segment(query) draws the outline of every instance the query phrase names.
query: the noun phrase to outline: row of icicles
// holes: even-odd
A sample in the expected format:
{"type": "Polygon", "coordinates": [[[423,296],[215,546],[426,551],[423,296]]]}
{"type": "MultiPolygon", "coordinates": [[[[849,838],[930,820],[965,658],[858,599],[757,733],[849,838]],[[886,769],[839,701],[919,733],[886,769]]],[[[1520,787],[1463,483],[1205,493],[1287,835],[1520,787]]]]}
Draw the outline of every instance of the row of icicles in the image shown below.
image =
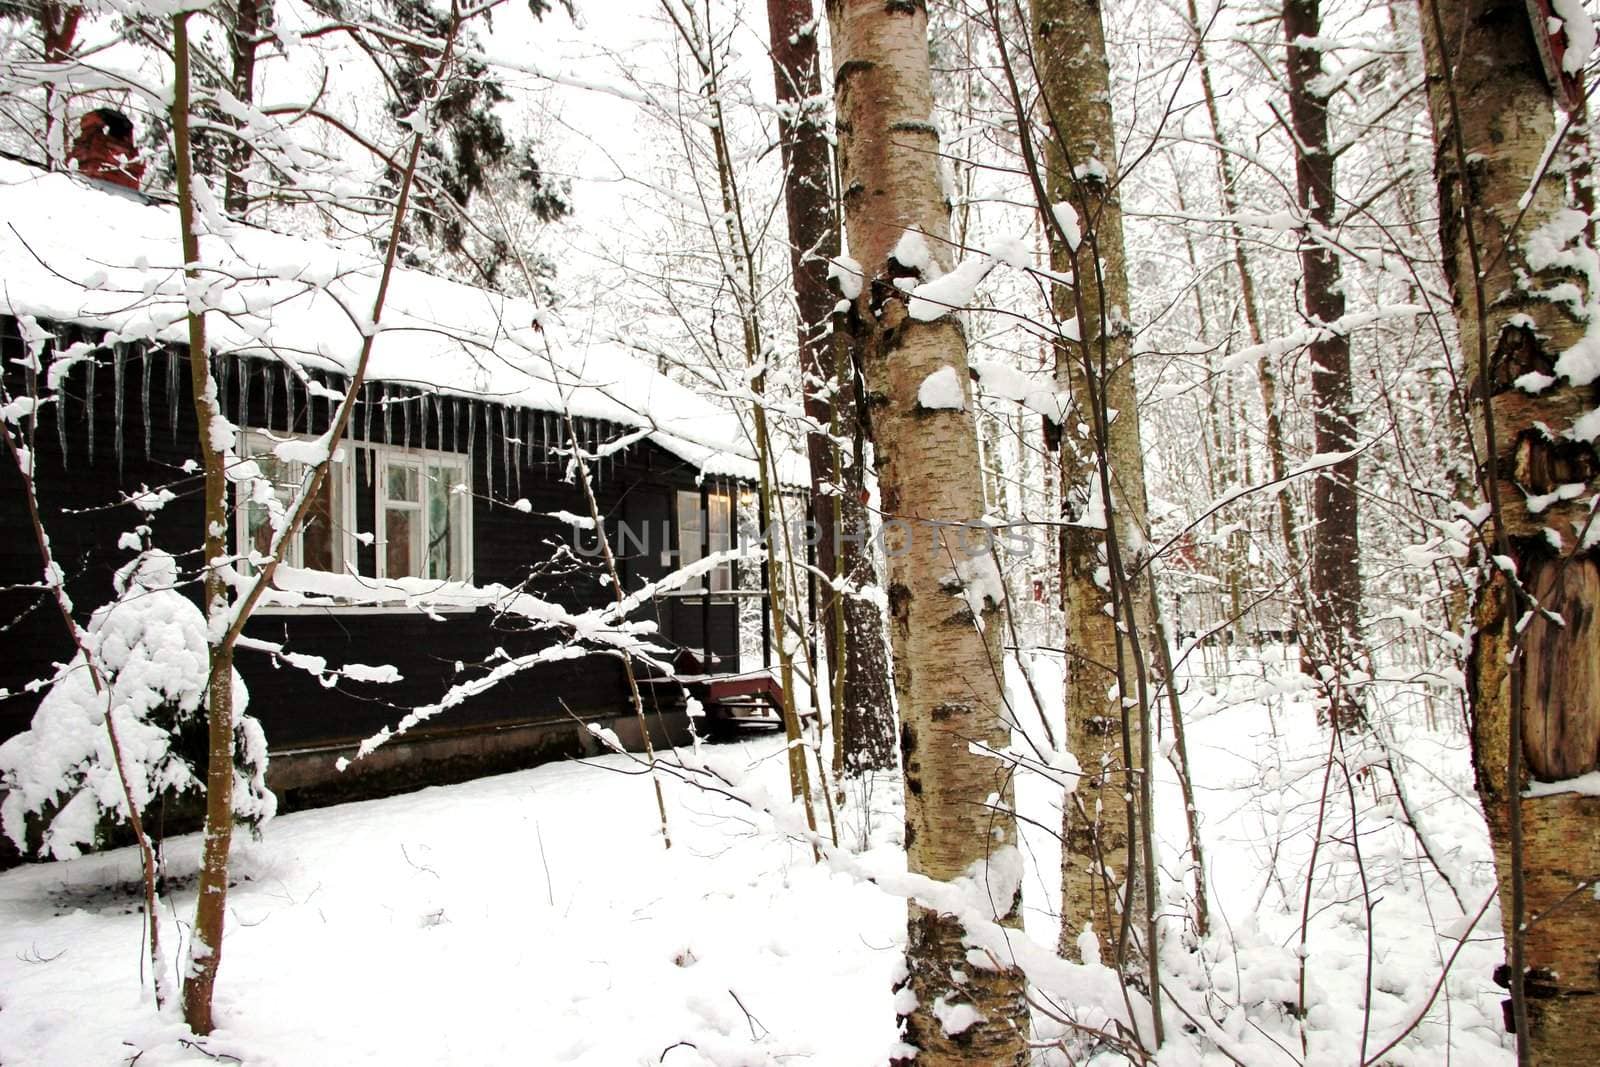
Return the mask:
{"type": "MultiPolygon", "coordinates": [[[[560,415],[416,389],[387,382],[366,382],[349,426],[350,438],[476,455],[478,433],[486,433],[500,447],[485,447],[488,493],[493,498],[497,486],[506,494],[521,495],[523,467],[557,468],[563,478],[570,446],[560,415]],[[451,424],[453,440],[446,440],[446,420],[451,424]]],[[[342,376],[298,372],[282,361],[274,365],[265,360],[217,356],[213,368],[226,413],[234,422],[274,432],[306,435],[327,427],[344,388],[342,376]],[[265,420],[259,424],[239,417],[251,411],[252,390],[257,390],[265,420]],[[280,388],[285,402],[276,403],[280,388]]],[[[113,452],[120,479],[123,469],[129,359],[138,362],[145,459],[151,457],[155,422],[150,401],[156,351],[166,355],[164,381],[170,440],[176,445],[180,412],[187,407],[188,354],[120,341],[109,346],[113,393],[113,452]]],[[[96,453],[96,382],[102,370],[99,354],[77,360],[83,364],[81,400],[85,416],[87,463],[94,465],[96,453]]],[[[623,431],[606,420],[574,418],[580,447],[592,455],[623,431]]],[[[55,398],[62,415],[55,420],[64,468],[69,459],[67,404],[69,375],[63,375],[55,398]]],[[[591,473],[600,484],[615,465],[613,454],[590,461],[591,473]]],[[[56,334],[56,351],[64,352],[74,344],[66,330],[56,334]]]]}

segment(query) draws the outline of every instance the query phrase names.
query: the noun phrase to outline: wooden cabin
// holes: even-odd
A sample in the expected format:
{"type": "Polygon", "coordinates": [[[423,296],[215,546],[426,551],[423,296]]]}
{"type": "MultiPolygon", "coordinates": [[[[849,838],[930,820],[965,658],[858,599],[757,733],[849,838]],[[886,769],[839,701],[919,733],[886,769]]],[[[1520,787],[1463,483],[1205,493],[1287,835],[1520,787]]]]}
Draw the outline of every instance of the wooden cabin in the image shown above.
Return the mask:
{"type": "MultiPolygon", "coordinates": [[[[517,593],[570,615],[612,604],[582,490],[570,469],[573,438],[592,455],[592,482],[628,593],[712,552],[739,546],[741,522],[752,531],[754,464],[733,416],[607,342],[557,340],[527,304],[413,271],[398,271],[339,457],[274,591],[250,619],[237,663],[272,750],[269,783],[288,807],[443,783],[599,749],[586,723],[603,724],[629,745],[641,742],[619,655],[604,637],[575,640],[571,627],[511,608],[517,593]],[[335,760],[419,708],[437,711],[341,773],[335,760]]],[[[131,556],[122,535],[144,523],[151,543],[174,554],[198,597],[202,491],[178,270],[178,229],[172,208],[0,159],[0,336],[7,398],[38,397],[38,409],[19,424],[33,451],[40,508],[70,596],[82,615],[111,598],[111,574],[131,556]]],[[[226,311],[211,314],[212,367],[225,417],[240,430],[236,450],[285,498],[300,476],[293,445],[327,430],[362,338],[357,309],[370,306],[377,271],[369,253],[245,227],[203,249],[226,311]]],[[[50,595],[40,586],[41,560],[16,463],[0,462],[0,642],[0,739],[26,728],[45,684],[74,652],[50,595]]],[[[740,635],[765,632],[760,567],[727,562],[686,586],[641,602],[630,621],[651,621],[664,661],[688,652],[702,676],[763,667],[766,651],[740,635]]],[[[261,490],[234,503],[231,534],[241,572],[268,538],[272,502],[261,490]]],[[[650,727],[660,740],[684,735],[681,690],[647,685],[650,727]]]]}

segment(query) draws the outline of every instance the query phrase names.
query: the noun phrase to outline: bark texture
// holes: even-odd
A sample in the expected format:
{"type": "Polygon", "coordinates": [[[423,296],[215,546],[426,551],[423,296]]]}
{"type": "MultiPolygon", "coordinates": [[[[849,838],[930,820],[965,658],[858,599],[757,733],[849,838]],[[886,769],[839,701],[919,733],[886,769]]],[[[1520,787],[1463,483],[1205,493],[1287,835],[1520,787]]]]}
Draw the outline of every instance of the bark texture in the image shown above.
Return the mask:
{"type": "Polygon", "coordinates": [[[1600,461],[1591,436],[1573,424],[1598,406],[1593,372],[1571,353],[1587,332],[1580,310],[1588,281],[1579,269],[1591,254],[1584,219],[1562,177],[1548,172],[1536,179],[1556,128],[1551,86],[1545,81],[1523,0],[1426,0],[1422,6],[1446,272],[1451,281],[1473,411],[1474,444],[1483,496],[1498,505],[1492,552],[1509,557],[1524,591],[1519,593],[1504,568],[1487,568],[1474,610],[1476,627],[1468,677],[1478,787],[1494,845],[1510,959],[1523,965],[1527,1028],[1521,1039],[1524,1062],[1541,1065],[1590,1063],[1600,1025],[1600,904],[1592,882],[1600,873],[1600,798],[1570,791],[1524,796],[1532,782],[1569,779],[1600,768],[1600,575],[1590,506],[1600,488],[1600,461]],[[1540,610],[1519,634],[1518,622],[1535,602],[1540,610]]]}
{"type": "MultiPolygon", "coordinates": [[[[941,193],[929,71],[926,7],[906,0],[829,0],[845,218],[852,252],[868,278],[849,315],[851,329],[860,336],[888,547],[890,625],[906,794],[906,846],[910,871],[944,882],[969,874],[986,890],[985,918],[1017,922],[1021,882],[1004,874],[1020,856],[1005,764],[973,753],[973,745],[1004,746],[1009,738],[1001,688],[999,605],[976,582],[990,556],[962,549],[962,530],[933,523],[972,523],[982,514],[983,495],[964,334],[952,316],[922,323],[908,317],[904,293],[889,281],[913,273],[893,256],[900,241],[925,242],[937,268],[949,269],[948,206],[941,193]],[[963,409],[920,407],[918,390],[930,373],[953,368],[968,402],[963,409]]],[[[1027,1018],[1022,976],[999,959],[982,968],[970,963],[961,921],[912,903],[908,921],[907,984],[917,1003],[904,1018],[906,1042],[916,1048],[915,1064],[1024,1064],[1027,1060],[1027,1018]],[[942,1005],[972,1004],[981,1020],[956,1034],[947,1034],[936,1015],[942,1005]]]]}
{"type": "MultiPolygon", "coordinates": [[[[837,298],[828,281],[829,260],[840,253],[840,236],[832,189],[832,158],[824,123],[816,15],[813,0],[767,0],[772,65],[780,111],[779,129],[785,172],[785,199],[807,416],[818,429],[807,436],[813,518],[822,532],[817,548],[817,568],[856,587],[874,579],[866,532],[869,527],[861,494],[863,474],[858,456],[840,457],[836,436],[851,434],[858,415],[853,364],[845,332],[833,333],[833,311],[837,298]]],[[[842,692],[833,692],[838,773],[858,773],[895,767],[894,714],[882,615],[876,604],[823,586],[820,607],[828,661],[835,673],[843,663],[842,692]]]]}
{"type": "MultiPolygon", "coordinates": [[[[1323,679],[1329,719],[1337,728],[1350,729],[1361,723],[1359,706],[1346,681],[1363,658],[1360,628],[1361,585],[1358,548],[1358,458],[1352,455],[1317,474],[1313,484],[1309,624],[1302,638],[1302,660],[1311,675],[1323,679]]],[[[1319,0],[1284,0],[1283,20],[1288,56],[1289,112],[1296,142],[1296,182],[1298,202],[1305,224],[1300,233],[1303,313],[1312,325],[1332,324],[1344,316],[1346,305],[1338,256],[1326,243],[1335,226],[1335,157],[1328,142],[1328,80],[1323,77],[1319,0]]],[[[1340,330],[1311,343],[1307,353],[1310,359],[1315,453],[1320,454],[1353,452],[1356,442],[1349,336],[1340,330]]]]}
{"type": "Polygon", "coordinates": [[[1118,697],[1119,681],[1133,697],[1135,680],[1122,664],[1116,624],[1106,609],[1111,597],[1105,576],[1108,558],[1098,466],[1098,440],[1103,439],[1112,488],[1111,514],[1124,559],[1133,559],[1128,547],[1144,539],[1146,500],[1127,307],[1129,300],[1105,35],[1099,5],[1091,0],[1034,0],[1030,33],[1045,114],[1053,132],[1046,156],[1049,200],[1070,203],[1079,216],[1084,241],[1074,251],[1052,235],[1052,267],[1077,279],[1075,289],[1056,287],[1056,314],[1061,321],[1077,317],[1080,342],[1057,345],[1057,383],[1071,392],[1073,407],[1064,420],[1061,454],[1063,533],[1062,597],[1066,615],[1068,662],[1066,697],[1067,744],[1086,773],[1063,816],[1061,953],[1077,959],[1077,937],[1089,922],[1102,939],[1119,939],[1127,874],[1139,861],[1130,849],[1136,829],[1132,798],[1141,795],[1142,737],[1136,711],[1126,711],[1118,697]]]}

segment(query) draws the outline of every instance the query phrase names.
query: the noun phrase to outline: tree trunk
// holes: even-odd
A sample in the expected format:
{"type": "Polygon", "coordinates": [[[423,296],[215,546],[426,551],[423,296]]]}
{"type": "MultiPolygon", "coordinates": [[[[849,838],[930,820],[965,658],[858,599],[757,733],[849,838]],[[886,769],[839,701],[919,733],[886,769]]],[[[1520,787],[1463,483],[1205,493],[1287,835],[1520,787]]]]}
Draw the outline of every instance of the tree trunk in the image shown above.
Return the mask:
{"type": "MultiPolygon", "coordinates": [[[[76,41],[76,32],[83,12],[79,4],[61,4],[53,0],[45,0],[39,6],[37,14],[42,42],[42,53],[45,64],[64,64],[71,60],[76,41]]],[[[51,170],[59,163],[65,167],[71,145],[72,133],[68,114],[56,114],[58,87],[52,79],[44,82],[43,153],[45,169],[51,170]],[[60,135],[62,142],[58,154],[52,142],[56,139],[58,119],[61,124],[60,135]]]]}
{"type": "MultiPolygon", "coordinates": [[[[768,0],[767,9],[785,177],[785,196],[806,414],[816,427],[807,437],[812,515],[821,535],[816,548],[818,570],[855,586],[872,580],[872,568],[861,489],[864,475],[859,462],[840,462],[837,445],[828,432],[847,433],[856,419],[853,368],[842,335],[833,337],[833,309],[837,299],[828,282],[829,263],[841,250],[831,186],[831,157],[821,111],[821,86],[816,17],[812,0],[768,0]]],[[[842,690],[830,693],[836,713],[836,773],[858,773],[895,767],[894,723],[881,612],[874,603],[825,587],[821,607],[828,663],[836,678],[843,665],[842,690]]]]}
{"type": "Polygon", "coordinates": [[[1555,132],[1552,89],[1543,74],[1527,11],[1521,0],[1428,0],[1423,5],[1423,37],[1428,65],[1445,271],[1451,282],[1473,414],[1473,441],[1481,489],[1491,506],[1490,551],[1503,562],[1485,568],[1474,611],[1476,627],[1468,672],[1476,777],[1496,856],[1521,1063],[1547,1065],[1591,1062],[1600,1025],[1600,901],[1593,884],[1600,872],[1600,797],[1569,790],[1528,797],[1531,782],[1570,779],[1600,768],[1600,561],[1591,502],[1600,491],[1600,466],[1592,426],[1598,365],[1586,342],[1582,303],[1595,252],[1563,179],[1542,166],[1555,132]],[[1548,295],[1560,286],[1571,298],[1548,295]]]}
{"type": "MultiPolygon", "coordinates": [[[[904,294],[891,283],[916,265],[892,259],[920,244],[939,268],[950,268],[948,206],[941,193],[929,69],[926,7],[906,0],[829,0],[845,216],[852,251],[867,279],[849,315],[850,327],[861,339],[888,550],[889,609],[906,799],[906,849],[910,871],[942,882],[971,877],[984,918],[1015,924],[1019,917],[1021,860],[1007,765],[973,752],[974,745],[1004,747],[1010,742],[1001,686],[999,575],[987,550],[963,544],[962,529],[935,523],[972,524],[982,516],[983,494],[963,330],[950,314],[926,323],[909,317],[904,294]],[[931,374],[952,372],[961,386],[964,407],[921,407],[918,391],[931,374]]],[[[1022,975],[1000,958],[981,968],[970,963],[961,920],[913,902],[908,915],[907,987],[916,1000],[904,1018],[906,1043],[916,1048],[916,1065],[1024,1064],[1028,1057],[1028,1022],[1022,975]],[[975,1008],[979,1020],[952,1035],[938,1017],[957,1004],[975,1008]]],[[[910,1063],[911,1049],[902,1049],[897,1062],[910,1063]]]]}
{"type": "MultiPolygon", "coordinates": [[[[1318,473],[1313,484],[1309,632],[1302,636],[1302,658],[1313,677],[1324,677],[1329,721],[1338,729],[1353,729],[1361,723],[1359,702],[1349,690],[1349,675],[1363,659],[1360,628],[1361,584],[1358,550],[1357,456],[1352,455],[1318,473]]],[[[1321,46],[1299,47],[1295,42],[1320,35],[1319,0],[1284,0],[1283,21],[1288,53],[1289,110],[1296,144],[1296,183],[1299,206],[1306,223],[1300,233],[1301,282],[1304,314],[1313,325],[1332,323],[1344,316],[1346,304],[1337,254],[1317,237],[1331,231],[1335,223],[1335,159],[1328,142],[1328,92],[1324,86],[1321,46]]],[[[1349,452],[1355,448],[1356,433],[1348,335],[1341,331],[1313,342],[1307,350],[1310,359],[1315,450],[1318,455],[1349,452]]]]}
{"type": "MultiPolygon", "coordinates": [[[[261,28],[263,9],[272,0],[238,0],[229,38],[232,67],[232,92],[239,101],[247,105],[253,105],[257,45],[256,38],[261,28]]],[[[228,215],[242,220],[249,206],[249,192],[244,172],[250,161],[252,152],[249,141],[242,135],[234,138],[225,156],[224,205],[228,215]]]]}
{"type": "MultiPolygon", "coordinates": [[[[1124,708],[1120,696],[1132,697],[1134,681],[1123,666],[1117,624],[1106,610],[1111,553],[1101,515],[1111,514],[1122,555],[1132,560],[1131,546],[1144,540],[1146,501],[1127,308],[1129,304],[1108,67],[1100,6],[1092,0],[1034,0],[1030,33],[1045,109],[1053,134],[1047,155],[1049,201],[1070,204],[1079,217],[1084,241],[1074,249],[1052,228],[1052,266],[1076,276],[1076,290],[1056,287],[1056,315],[1063,320],[1077,317],[1080,341],[1057,346],[1057,384],[1071,391],[1074,407],[1064,420],[1061,451],[1063,518],[1062,596],[1067,620],[1068,674],[1066,688],[1067,745],[1086,772],[1063,816],[1061,952],[1071,958],[1078,956],[1078,936],[1091,922],[1099,936],[1123,941],[1123,901],[1140,899],[1126,882],[1141,860],[1131,848],[1137,830],[1132,798],[1143,793],[1142,724],[1124,708]],[[1098,468],[1102,444],[1113,500],[1103,507],[1098,468]]],[[[1136,600],[1129,608],[1143,616],[1143,606],[1136,600]]]]}
{"type": "MultiPolygon", "coordinates": [[[[229,610],[229,590],[219,565],[228,555],[226,453],[220,449],[212,433],[199,434],[205,485],[205,511],[203,608],[212,627],[207,698],[208,744],[205,823],[195,919],[190,938],[182,995],[185,1021],[196,1034],[206,1035],[213,1029],[212,998],[223,945],[233,815],[232,797],[234,769],[233,642],[222,633],[228,626],[216,624],[229,610]]],[[[188,278],[198,279],[199,251],[189,117],[190,95],[188,12],[174,17],[174,93],[171,109],[182,245],[188,278]]],[[[221,418],[214,379],[211,374],[203,308],[192,308],[187,318],[192,394],[198,426],[213,427],[221,418]]]]}

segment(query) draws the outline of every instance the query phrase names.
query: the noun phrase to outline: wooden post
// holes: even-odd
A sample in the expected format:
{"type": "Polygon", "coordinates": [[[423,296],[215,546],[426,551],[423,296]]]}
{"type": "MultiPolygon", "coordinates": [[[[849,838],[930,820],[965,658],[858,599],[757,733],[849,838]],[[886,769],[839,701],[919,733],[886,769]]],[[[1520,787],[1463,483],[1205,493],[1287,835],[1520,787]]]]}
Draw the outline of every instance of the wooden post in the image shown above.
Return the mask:
{"type": "MultiPolygon", "coordinates": [[[[712,574],[708,571],[702,577],[701,623],[702,627],[702,662],[704,673],[711,674],[711,642],[710,635],[712,574]]],[[[701,550],[700,559],[704,560],[711,554],[710,543],[710,497],[708,484],[701,480],[699,504],[701,513],[701,550]]]]}

